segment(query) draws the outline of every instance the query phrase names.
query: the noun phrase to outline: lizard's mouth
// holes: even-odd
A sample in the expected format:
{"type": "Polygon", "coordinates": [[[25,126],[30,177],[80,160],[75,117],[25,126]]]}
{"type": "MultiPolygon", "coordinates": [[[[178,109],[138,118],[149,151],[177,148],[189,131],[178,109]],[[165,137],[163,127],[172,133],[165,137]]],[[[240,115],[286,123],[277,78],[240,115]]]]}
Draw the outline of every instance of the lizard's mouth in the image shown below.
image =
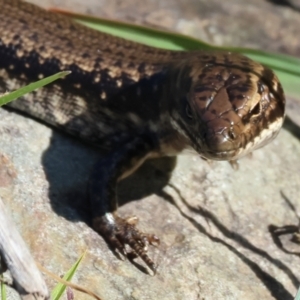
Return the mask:
{"type": "Polygon", "coordinates": [[[217,134],[212,135],[208,137],[207,134],[202,141],[201,151],[198,151],[203,158],[214,160],[235,160],[239,159],[255,150],[260,148],[264,146],[274,139],[278,134],[283,122],[283,117],[276,119],[276,122],[271,123],[268,127],[262,130],[256,135],[251,134],[248,132],[243,132],[238,135],[232,134],[228,134],[224,131],[217,134]]]}
{"type": "Polygon", "coordinates": [[[240,151],[236,150],[231,150],[229,151],[206,151],[205,153],[201,154],[201,158],[202,157],[209,160],[219,160],[221,161],[234,160],[238,158],[239,158],[238,152],[240,151]]]}

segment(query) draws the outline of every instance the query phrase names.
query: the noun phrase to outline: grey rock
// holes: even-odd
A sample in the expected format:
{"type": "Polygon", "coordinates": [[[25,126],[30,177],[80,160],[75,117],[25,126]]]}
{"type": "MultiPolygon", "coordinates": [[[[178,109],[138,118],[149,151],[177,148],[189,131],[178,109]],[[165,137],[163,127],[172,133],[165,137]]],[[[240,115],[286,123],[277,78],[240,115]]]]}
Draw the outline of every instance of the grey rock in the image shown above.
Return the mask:
{"type": "MultiPolygon", "coordinates": [[[[85,287],[98,294],[103,299],[250,299],[293,299],[300,284],[299,265],[300,246],[290,241],[291,234],[283,235],[276,239],[269,231],[275,226],[298,225],[300,173],[300,148],[297,125],[285,128],[274,142],[240,161],[236,171],[226,162],[207,163],[197,156],[181,155],[177,160],[167,159],[149,162],[135,174],[120,184],[119,194],[121,201],[120,214],[126,216],[137,215],[140,219],[139,227],[143,230],[157,234],[161,239],[161,246],[149,249],[149,254],[159,264],[158,275],[149,276],[138,258],[135,266],[131,262],[118,260],[100,236],[90,228],[86,188],[89,171],[99,156],[96,150],[35,121],[12,112],[0,110],[1,149],[0,192],[34,257],[42,265],[57,275],[63,275],[86,249],[87,254],[72,282],[85,287]]],[[[270,3],[259,1],[228,1],[221,5],[219,1],[152,1],[91,1],[91,9],[86,1],[81,5],[69,0],[70,8],[101,15],[129,20],[177,30],[222,44],[252,46],[298,54],[300,44],[294,38],[300,27],[291,9],[274,7],[270,3]]],[[[75,299],[91,299],[75,291],[75,299]]],[[[47,282],[50,288],[54,286],[54,282],[48,277],[47,282]]],[[[53,0],[52,5],[64,5],[53,0]]]]}

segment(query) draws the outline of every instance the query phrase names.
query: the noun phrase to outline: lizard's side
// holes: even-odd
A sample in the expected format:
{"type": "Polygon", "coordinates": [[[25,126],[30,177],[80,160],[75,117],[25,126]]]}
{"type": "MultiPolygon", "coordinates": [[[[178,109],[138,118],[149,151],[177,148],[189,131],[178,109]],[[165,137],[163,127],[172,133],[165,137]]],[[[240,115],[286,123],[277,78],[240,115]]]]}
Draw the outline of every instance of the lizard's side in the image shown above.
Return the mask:
{"type": "Polygon", "coordinates": [[[65,18],[52,14],[32,5],[16,0],[0,0],[0,93],[15,89],[30,82],[63,70],[72,70],[71,74],[64,79],[12,102],[10,106],[41,120],[100,148],[105,154],[95,166],[89,182],[89,192],[94,229],[101,234],[119,251],[126,254],[125,247],[127,243],[155,272],[156,266],[146,254],[147,243],[158,243],[157,236],[140,233],[135,226],[135,219],[123,219],[117,215],[116,187],[118,182],[133,172],[148,158],[177,154],[187,148],[193,149],[204,158],[219,160],[235,160],[273,139],[277,134],[283,122],[285,99],[280,83],[271,70],[243,56],[226,52],[177,52],[152,48],[88,29],[65,18]]]}

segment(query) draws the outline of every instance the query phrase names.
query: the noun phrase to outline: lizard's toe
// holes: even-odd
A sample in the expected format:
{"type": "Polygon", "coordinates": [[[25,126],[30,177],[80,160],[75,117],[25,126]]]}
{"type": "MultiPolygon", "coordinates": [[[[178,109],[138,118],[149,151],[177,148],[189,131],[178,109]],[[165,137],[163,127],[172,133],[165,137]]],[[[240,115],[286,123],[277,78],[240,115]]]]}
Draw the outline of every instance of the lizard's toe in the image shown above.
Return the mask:
{"type": "Polygon", "coordinates": [[[147,254],[149,244],[150,245],[158,245],[160,241],[156,235],[150,234],[146,234],[138,230],[136,227],[138,220],[136,217],[132,217],[125,219],[115,216],[109,215],[111,216],[98,217],[93,220],[93,226],[96,231],[100,233],[113,248],[117,250],[123,255],[127,257],[129,253],[126,250],[125,245],[129,245],[129,246],[133,252],[133,254],[141,258],[151,270],[155,273],[157,268],[154,262],[150,258],[147,254]]]}

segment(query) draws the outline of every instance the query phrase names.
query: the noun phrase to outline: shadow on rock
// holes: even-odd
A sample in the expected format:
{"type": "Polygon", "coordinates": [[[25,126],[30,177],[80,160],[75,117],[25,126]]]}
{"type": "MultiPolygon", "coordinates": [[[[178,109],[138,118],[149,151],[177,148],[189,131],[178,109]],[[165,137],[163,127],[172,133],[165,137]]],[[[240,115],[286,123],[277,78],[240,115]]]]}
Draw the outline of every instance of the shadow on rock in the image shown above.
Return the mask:
{"type": "Polygon", "coordinates": [[[271,224],[268,228],[274,243],[280,250],[287,254],[295,255],[300,257],[300,219],[297,212],[296,208],[293,204],[283,192],[281,192],[281,196],[295,216],[298,221],[298,224],[289,224],[282,226],[278,226],[271,224]]]}
{"type": "MultiPolygon", "coordinates": [[[[223,245],[224,246],[242,260],[256,275],[270,292],[275,299],[280,300],[284,299],[288,300],[288,299],[292,300],[294,298],[284,286],[284,285],[262,268],[254,261],[252,260],[235,247],[221,238],[211,235],[207,229],[193,218],[182,211],[176,203],[171,195],[163,191],[161,195],[163,197],[177,208],[182,216],[191,222],[198,231],[208,237],[212,241],[223,245]]],[[[237,243],[242,247],[267,260],[286,274],[290,279],[294,286],[298,289],[300,282],[298,279],[288,267],[278,259],[274,258],[267,252],[255,246],[245,238],[236,232],[230,230],[223,225],[213,213],[201,207],[192,207],[182,196],[179,190],[172,185],[168,185],[176,191],[181,200],[190,211],[200,215],[205,218],[207,222],[210,222],[215,225],[217,229],[221,232],[223,236],[237,243]]]]}
{"type": "MultiPolygon", "coordinates": [[[[53,210],[58,214],[71,221],[84,221],[90,225],[91,223],[87,189],[90,172],[94,164],[99,160],[100,156],[99,150],[94,147],[84,144],[68,136],[54,132],[48,149],[43,155],[42,162],[49,185],[49,196],[53,210]]],[[[152,194],[157,193],[168,183],[172,172],[176,164],[176,158],[165,157],[167,158],[149,160],[143,165],[132,175],[118,184],[119,204],[122,205],[133,200],[137,200],[152,194]]]]}

